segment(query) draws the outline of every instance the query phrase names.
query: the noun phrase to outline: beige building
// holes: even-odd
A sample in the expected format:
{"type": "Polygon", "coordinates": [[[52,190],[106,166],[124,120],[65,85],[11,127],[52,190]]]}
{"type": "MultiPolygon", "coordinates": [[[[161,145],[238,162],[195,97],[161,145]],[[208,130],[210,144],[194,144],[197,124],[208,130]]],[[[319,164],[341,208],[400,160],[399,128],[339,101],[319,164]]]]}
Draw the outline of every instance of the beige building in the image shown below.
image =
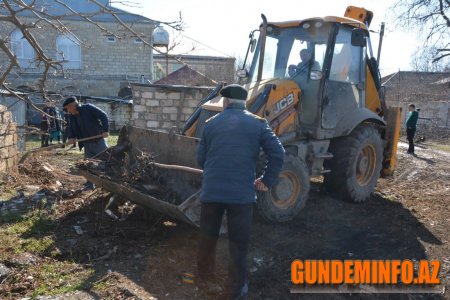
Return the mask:
{"type": "Polygon", "coordinates": [[[167,57],[164,55],[154,53],[154,79],[158,80],[180,69],[186,65],[190,68],[217,82],[225,81],[230,84],[235,82],[235,58],[229,57],[204,56],[186,55],[176,55],[177,60],[172,57],[167,57]]]}
{"type": "MultiPolygon", "coordinates": [[[[47,90],[63,94],[68,94],[117,97],[119,90],[130,82],[140,82],[151,78],[151,65],[152,49],[144,44],[143,41],[150,43],[153,31],[156,25],[154,21],[144,17],[126,12],[109,6],[109,1],[103,0],[97,1],[110,9],[114,10],[116,16],[130,27],[132,32],[120,24],[111,13],[99,13],[100,7],[91,1],[85,0],[67,0],[63,2],[76,11],[84,15],[88,15],[92,23],[81,17],[73,14],[67,8],[53,1],[43,0],[36,0],[34,5],[37,10],[43,9],[46,13],[60,17],[61,22],[69,29],[71,33],[61,33],[45,22],[41,21],[38,28],[30,30],[48,57],[62,62],[63,68],[50,72],[47,82],[47,90]]],[[[36,53],[20,31],[8,22],[0,21],[0,38],[8,41],[8,44],[18,59],[21,67],[14,69],[8,79],[12,87],[17,87],[37,89],[39,80],[42,76],[43,66],[36,63],[36,53]]],[[[24,11],[17,16],[26,23],[36,20],[31,11],[24,11]]],[[[9,61],[4,52],[0,50],[0,65],[7,66],[9,61]]],[[[0,14],[6,14],[1,9],[0,14]]]]}

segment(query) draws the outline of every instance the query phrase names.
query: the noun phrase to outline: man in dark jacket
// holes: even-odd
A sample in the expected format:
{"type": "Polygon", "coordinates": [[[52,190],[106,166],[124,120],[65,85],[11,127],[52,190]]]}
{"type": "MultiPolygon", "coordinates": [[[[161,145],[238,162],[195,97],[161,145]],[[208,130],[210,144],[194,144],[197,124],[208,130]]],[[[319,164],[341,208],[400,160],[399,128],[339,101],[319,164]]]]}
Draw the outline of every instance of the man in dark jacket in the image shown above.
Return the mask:
{"type": "Polygon", "coordinates": [[[418,118],[418,113],[415,109],[415,105],[410,103],[408,107],[409,113],[406,123],[406,127],[407,139],[409,143],[409,146],[407,152],[409,154],[414,154],[414,140],[418,118]]]}
{"type": "MultiPolygon", "coordinates": [[[[91,104],[79,105],[77,99],[74,97],[68,97],[63,104],[63,108],[70,114],[68,127],[68,143],[74,143],[78,140],[95,136],[102,135],[102,137],[84,142],[78,142],[80,150],[84,147],[84,158],[91,158],[96,156],[108,148],[105,138],[109,136],[109,123],[107,114],[99,108],[91,104]]],[[[86,183],[87,188],[94,188],[93,184],[89,182],[86,183]]]]}
{"type": "Polygon", "coordinates": [[[232,299],[244,298],[248,290],[246,261],[250,235],[253,205],[256,200],[255,189],[262,191],[267,191],[277,179],[284,160],[284,149],[280,142],[269,126],[266,120],[250,113],[245,108],[245,101],[247,97],[247,91],[239,85],[229,85],[220,91],[224,104],[224,111],[206,122],[201,141],[197,150],[197,158],[199,165],[204,169],[201,196],[201,208],[200,227],[201,233],[198,256],[198,274],[200,278],[200,282],[214,277],[215,250],[223,215],[225,210],[228,224],[230,259],[229,266],[229,281],[228,292],[232,299]],[[261,177],[256,179],[256,164],[262,147],[268,161],[267,168],[261,177]]]}

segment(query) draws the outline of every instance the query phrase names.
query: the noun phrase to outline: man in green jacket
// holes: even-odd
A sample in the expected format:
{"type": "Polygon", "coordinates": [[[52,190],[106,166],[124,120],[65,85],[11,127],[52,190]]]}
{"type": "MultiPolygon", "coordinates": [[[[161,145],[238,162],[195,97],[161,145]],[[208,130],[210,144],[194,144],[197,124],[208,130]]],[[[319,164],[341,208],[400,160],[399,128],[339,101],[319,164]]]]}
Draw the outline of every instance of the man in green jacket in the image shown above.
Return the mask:
{"type": "Polygon", "coordinates": [[[407,139],[409,143],[409,147],[407,153],[410,154],[414,154],[414,138],[416,130],[416,127],[418,119],[418,113],[415,108],[415,104],[409,104],[408,108],[409,112],[408,117],[406,123],[406,127],[407,139]]]}

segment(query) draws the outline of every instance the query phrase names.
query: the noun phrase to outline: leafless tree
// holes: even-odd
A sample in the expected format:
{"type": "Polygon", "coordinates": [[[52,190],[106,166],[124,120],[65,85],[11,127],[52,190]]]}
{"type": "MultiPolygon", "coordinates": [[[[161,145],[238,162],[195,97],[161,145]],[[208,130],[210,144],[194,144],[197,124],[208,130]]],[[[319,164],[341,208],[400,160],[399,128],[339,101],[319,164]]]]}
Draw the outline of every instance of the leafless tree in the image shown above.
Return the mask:
{"type": "Polygon", "coordinates": [[[396,17],[397,24],[404,28],[417,29],[423,35],[424,41],[424,47],[431,51],[431,63],[441,62],[448,63],[450,56],[450,0],[397,0],[392,10],[396,17]]]}
{"type": "Polygon", "coordinates": [[[424,47],[422,46],[417,48],[411,59],[411,66],[415,71],[426,72],[450,72],[450,63],[446,63],[447,59],[442,59],[436,62],[432,62],[437,53],[437,49],[433,47],[424,47]]]}
{"type": "MultiPolygon", "coordinates": [[[[49,28],[63,34],[71,34],[71,29],[64,21],[66,18],[75,16],[86,22],[90,23],[106,35],[113,36],[118,39],[122,38],[119,34],[108,29],[99,22],[94,21],[96,15],[105,14],[110,14],[120,26],[120,30],[128,32],[131,35],[138,37],[143,36],[131,26],[122,20],[116,9],[97,0],[89,0],[98,7],[97,11],[88,14],[82,13],[73,8],[66,1],[60,0],[32,1],[16,0],[3,0],[0,4],[0,26],[11,26],[16,29],[20,30],[25,40],[29,43],[36,53],[34,62],[39,69],[42,70],[42,75],[39,80],[39,90],[45,99],[47,96],[46,83],[50,72],[64,72],[63,64],[66,60],[57,60],[42,47],[35,35],[36,30],[44,27],[49,28]],[[57,4],[65,8],[65,13],[60,15],[54,15],[48,11],[45,3],[50,3],[57,4]],[[25,11],[31,17],[25,18],[21,16],[25,11]]],[[[8,59],[8,63],[4,66],[0,66],[0,86],[12,93],[20,99],[26,101],[37,109],[32,102],[28,101],[6,85],[8,77],[15,68],[20,68],[19,62],[16,56],[12,50],[9,41],[9,35],[5,36],[0,36],[0,50],[8,59]]],[[[176,30],[183,30],[184,24],[180,13],[180,19],[172,22],[156,21],[155,23],[164,24],[176,30]]],[[[115,3],[120,3],[126,5],[135,5],[130,1],[112,1],[115,3]]],[[[143,39],[142,41],[146,46],[151,47],[150,43],[143,39]]],[[[157,52],[162,54],[169,55],[158,49],[152,48],[157,52]]],[[[83,46],[83,41],[76,41],[83,46]]],[[[70,35],[72,36],[76,39],[75,35],[70,35]]]]}

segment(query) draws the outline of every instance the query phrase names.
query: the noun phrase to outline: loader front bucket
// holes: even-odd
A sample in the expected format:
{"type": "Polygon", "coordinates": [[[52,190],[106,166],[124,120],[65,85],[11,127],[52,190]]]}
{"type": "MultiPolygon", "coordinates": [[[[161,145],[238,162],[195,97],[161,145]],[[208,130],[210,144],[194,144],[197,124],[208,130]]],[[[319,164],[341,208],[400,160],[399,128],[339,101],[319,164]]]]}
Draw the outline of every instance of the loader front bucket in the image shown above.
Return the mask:
{"type": "MultiPolygon", "coordinates": [[[[131,185],[123,181],[121,182],[88,170],[80,170],[81,175],[98,186],[106,190],[125,198],[130,201],[148,208],[170,216],[195,226],[199,226],[200,206],[199,197],[199,193],[201,186],[201,175],[185,171],[165,169],[158,169],[159,183],[163,184],[171,192],[166,194],[156,195],[141,189],[138,190],[131,185]]],[[[129,163],[131,165],[136,162],[136,157],[145,153],[151,154],[156,163],[171,165],[177,165],[198,168],[195,157],[197,139],[175,134],[129,126],[125,126],[121,131],[118,141],[118,146],[128,144],[126,152],[129,163]]]]}

